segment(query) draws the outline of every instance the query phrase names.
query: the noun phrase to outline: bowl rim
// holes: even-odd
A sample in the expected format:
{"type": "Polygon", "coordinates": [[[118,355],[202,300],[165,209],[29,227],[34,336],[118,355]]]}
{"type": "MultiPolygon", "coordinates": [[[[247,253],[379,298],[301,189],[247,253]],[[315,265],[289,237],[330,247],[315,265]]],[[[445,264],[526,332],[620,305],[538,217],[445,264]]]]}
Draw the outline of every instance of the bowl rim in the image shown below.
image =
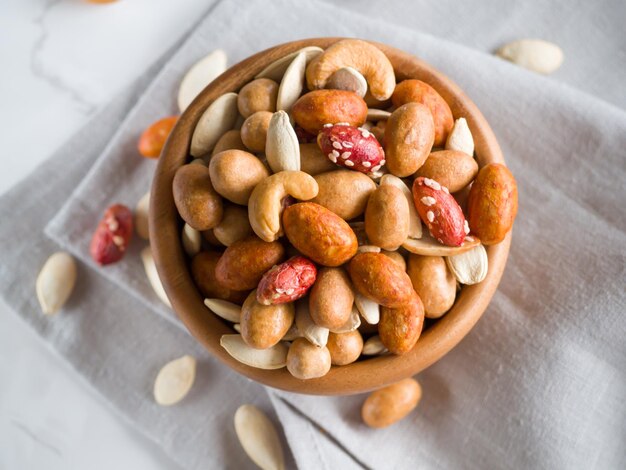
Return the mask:
{"type": "MultiPolygon", "coordinates": [[[[278,45],[255,54],[233,66],[204,89],[182,114],[171,133],[159,159],[152,183],[149,216],[150,243],[159,276],[173,309],[191,334],[216,358],[237,372],[270,387],[292,392],[317,395],[344,395],[365,392],[414,375],[438,361],[465,337],[483,314],[497,288],[507,261],[511,240],[511,233],[499,244],[486,247],[489,261],[489,270],[485,281],[472,286],[464,286],[451,310],[424,331],[414,349],[402,356],[384,355],[339,367],[332,367],[328,374],[318,379],[303,380],[292,377],[286,369],[266,370],[249,367],[232,358],[220,345],[220,335],[234,333],[231,327],[216,315],[209,312],[191,277],[187,259],[180,240],[181,223],[173,200],[172,183],[175,171],[183,164],[188,162],[188,152],[192,133],[199,118],[213,100],[224,93],[238,90],[266,66],[285,55],[307,46],[317,46],[325,48],[344,37],[300,39],[278,45]]],[[[385,44],[368,41],[380,48],[392,61],[398,82],[410,78],[420,79],[432,86],[449,104],[455,117],[465,117],[474,137],[476,158],[480,167],[488,163],[505,163],[500,147],[492,130],[479,109],[452,80],[415,56],[385,44]]]]}

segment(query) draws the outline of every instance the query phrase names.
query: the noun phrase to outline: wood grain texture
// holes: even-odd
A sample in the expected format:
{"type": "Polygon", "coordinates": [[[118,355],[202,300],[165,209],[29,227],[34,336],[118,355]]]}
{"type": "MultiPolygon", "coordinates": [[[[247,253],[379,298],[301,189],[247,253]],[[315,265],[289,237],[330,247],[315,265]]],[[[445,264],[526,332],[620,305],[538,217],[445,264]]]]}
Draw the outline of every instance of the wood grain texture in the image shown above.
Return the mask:
{"type": "MultiPolygon", "coordinates": [[[[162,283],[175,311],[194,337],[222,362],[241,374],[272,387],[299,393],[326,395],[354,394],[371,390],[416,374],[440,359],[463,339],[483,314],[499,283],[507,260],[511,239],[510,232],[502,243],[487,248],[489,259],[489,272],[486,279],[478,285],[464,287],[451,310],[423,333],[414,349],[404,356],[385,356],[361,361],[345,366],[335,367],[324,377],[306,381],[293,378],[286,369],[274,370],[263,370],[251,368],[236,361],[219,345],[221,334],[233,333],[231,328],[220,318],[208,312],[202,297],[192,281],[180,239],[181,222],[175,207],[172,194],[172,182],[176,169],[187,161],[193,130],[202,113],[214,99],[226,92],[237,91],[256,74],[273,61],[303,47],[315,45],[325,48],[341,38],[317,38],[286,43],[256,54],[232,67],[205,89],[181,116],[168,141],[159,160],[152,186],[150,213],[151,246],[162,283]]],[[[398,81],[409,78],[416,78],[427,82],[437,90],[449,104],[455,118],[465,116],[474,137],[476,157],[480,166],[494,162],[505,163],[500,148],[488,123],[475,105],[456,84],[426,63],[411,55],[383,44],[374,43],[390,58],[398,81]]]]}

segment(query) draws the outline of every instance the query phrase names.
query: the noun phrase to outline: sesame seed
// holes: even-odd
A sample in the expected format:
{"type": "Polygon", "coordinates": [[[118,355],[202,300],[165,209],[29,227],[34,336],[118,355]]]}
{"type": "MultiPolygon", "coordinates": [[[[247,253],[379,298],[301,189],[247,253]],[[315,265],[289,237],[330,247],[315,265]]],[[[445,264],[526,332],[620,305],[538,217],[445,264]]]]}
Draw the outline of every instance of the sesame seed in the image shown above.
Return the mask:
{"type": "Polygon", "coordinates": [[[370,132],[364,129],[364,130],[361,131],[361,135],[365,138],[369,138],[371,134],[370,133],[370,132]]]}
{"type": "Polygon", "coordinates": [[[469,227],[468,222],[466,219],[464,222],[464,231],[466,235],[469,234],[470,230],[469,227]]]}
{"type": "Polygon", "coordinates": [[[379,163],[381,166],[386,164],[386,160],[384,159],[379,162],[379,163]]]}
{"type": "Polygon", "coordinates": [[[341,154],[341,158],[343,159],[347,159],[351,156],[351,152],[344,152],[341,154]]]}
{"type": "Polygon", "coordinates": [[[334,163],[338,162],[337,161],[337,156],[336,158],[332,152],[328,154],[328,158],[334,163]]]}
{"type": "Polygon", "coordinates": [[[337,150],[334,150],[331,152],[335,158],[339,157],[340,154],[339,153],[337,150]]]}
{"type": "Polygon", "coordinates": [[[437,190],[441,190],[441,185],[437,182],[433,180],[428,178],[424,178],[424,184],[432,189],[437,190]]]}
{"type": "Polygon", "coordinates": [[[117,247],[122,247],[124,244],[124,238],[120,236],[116,235],[112,237],[112,239],[115,245],[119,246],[117,247]]]}
{"type": "Polygon", "coordinates": [[[278,293],[273,293],[272,296],[273,299],[276,299],[280,297],[280,294],[278,293]]]}
{"type": "Polygon", "coordinates": [[[436,203],[436,199],[432,197],[428,196],[424,196],[426,197],[422,197],[420,200],[425,206],[429,207],[435,204],[436,203]]]}
{"type": "Polygon", "coordinates": [[[465,239],[465,241],[472,242],[474,241],[474,238],[470,236],[466,236],[465,239]]]}
{"type": "Polygon", "coordinates": [[[353,142],[345,141],[343,142],[342,143],[345,148],[353,148],[354,146],[353,142]]]}
{"type": "Polygon", "coordinates": [[[377,172],[379,169],[380,171],[381,165],[377,165],[372,168],[372,172],[377,172]]]}
{"type": "Polygon", "coordinates": [[[353,162],[350,160],[345,160],[345,165],[349,167],[350,167],[354,166],[354,162],[353,162]]]}
{"type": "Polygon", "coordinates": [[[441,186],[441,188],[446,194],[450,194],[448,188],[444,186],[441,186]]]}
{"type": "Polygon", "coordinates": [[[332,146],[334,148],[340,150],[342,149],[342,144],[337,141],[333,141],[332,146]]]}
{"type": "Polygon", "coordinates": [[[114,218],[111,218],[106,221],[108,229],[112,232],[116,231],[119,227],[119,225],[118,221],[114,218]]]}
{"type": "Polygon", "coordinates": [[[444,243],[442,239],[441,238],[437,238],[438,242],[442,244],[444,243]]]}
{"type": "Polygon", "coordinates": [[[428,220],[428,221],[432,223],[434,220],[434,215],[433,211],[428,211],[426,215],[428,220]]]}
{"type": "Polygon", "coordinates": [[[363,167],[367,168],[371,167],[371,162],[367,161],[365,161],[362,163],[363,167]]]}
{"type": "Polygon", "coordinates": [[[340,126],[347,126],[351,125],[347,122],[338,122],[340,123],[336,123],[335,125],[340,126]]]}
{"type": "Polygon", "coordinates": [[[323,125],[324,128],[328,128],[333,127],[333,124],[331,123],[327,123],[323,125]]]}
{"type": "Polygon", "coordinates": [[[291,288],[287,290],[286,289],[285,294],[290,295],[292,295],[295,291],[295,289],[291,288]]]}

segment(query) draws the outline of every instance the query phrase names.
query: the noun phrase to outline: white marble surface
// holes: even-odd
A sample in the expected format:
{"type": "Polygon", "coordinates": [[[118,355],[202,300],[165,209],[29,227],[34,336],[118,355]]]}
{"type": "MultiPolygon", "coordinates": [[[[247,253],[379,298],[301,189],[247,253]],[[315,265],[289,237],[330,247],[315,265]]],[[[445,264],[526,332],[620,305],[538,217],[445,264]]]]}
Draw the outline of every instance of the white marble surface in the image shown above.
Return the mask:
{"type": "MultiPolygon", "coordinates": [[[[43,161],[121,88],[127,84],[171,46],[206,10],[208,2],[201,0],[124,0],[108,5],[90,4],[82,0],[3,0],[0,4],[0,64],[0,133],[3,149],[0,159],[4,168],[0,173],[0,193],[5,191],[43,161]]],[[[98,397],[2,303],[0,303],[0,469],[108,469],[112,468],[157,469],[177,468],[161,451],[108,409],[98,397]]]]}

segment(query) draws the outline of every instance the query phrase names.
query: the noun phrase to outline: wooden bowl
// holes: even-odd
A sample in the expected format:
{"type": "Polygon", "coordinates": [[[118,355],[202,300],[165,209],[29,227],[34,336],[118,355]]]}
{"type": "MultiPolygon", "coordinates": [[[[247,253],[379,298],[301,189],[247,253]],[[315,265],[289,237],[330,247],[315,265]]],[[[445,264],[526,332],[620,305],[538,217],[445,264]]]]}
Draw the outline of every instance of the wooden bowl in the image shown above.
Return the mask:
{"type": "MultiPolygon", "coordinates": [[[[158,163],[152,186],[150,212],[150,240],[159,276],[175,311],[194,337],[219,360],[239,373],[269,386],[293,392],[324,395],[338,395],[365,392],[416,374],[441,358],[462,340],[482,315],[496,290],[506,263],[510,245],[510,233],[501,244],[488,247],[489,271],[485,280],[477,285],[464,287],[451,310],[423,332],[415,348],[403,356],[387,355],[364,360],[345,366],[333,367],[327,375],[318,379],[302,380],[294,378],[285,368],[277,370],[261,370],[244,365],[232,358],[220,345],[220,336],[234,332],[231,327],[204,306],[203,298],[192,280],[187,259],[181,244],[181,222],[173,200],[172,183],[176,170],[189,160],[189,147],[194,128],[201,115],[211,102],[224,93],[238,90],[270,63],[305,46],[327,47],[342,38],[317,38],[286,43],[256,54],[232,67],[205,89],[182,115],[171,134],[158,163]]],[[[474,103],[448,78],[414,56],[383,44],[377,44],[386,54],[393,65],[398,81],[410,78],[423,80],[435,88],[449,104],[455,117],[465,117],[474,136],[476,157],[480,166],[494,162],[504,163],[500,148],[489,125],[474,103]]]]}

